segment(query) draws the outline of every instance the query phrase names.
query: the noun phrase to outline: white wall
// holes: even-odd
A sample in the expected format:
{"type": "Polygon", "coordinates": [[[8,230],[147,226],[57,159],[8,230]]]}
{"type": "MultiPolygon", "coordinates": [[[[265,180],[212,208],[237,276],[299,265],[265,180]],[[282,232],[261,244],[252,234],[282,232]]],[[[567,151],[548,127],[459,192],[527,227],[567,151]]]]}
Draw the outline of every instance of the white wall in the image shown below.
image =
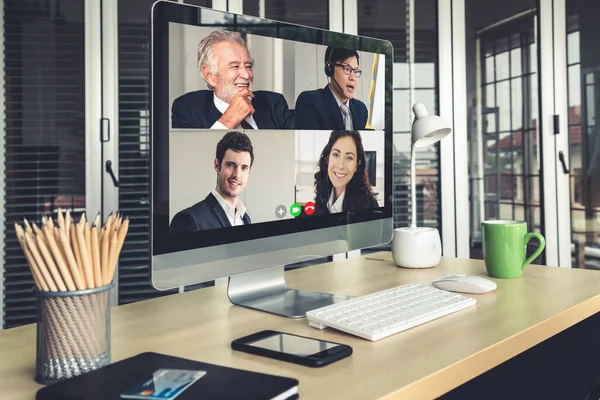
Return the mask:
{"type": "MultiPolygon", "coordinates": [[[[254,146],[255,159],[244,202],[254,222],[260,222],[277,220],[275,213],[277,206],[282,205],[291,206],[295,201],[295,174],[294,155],[295,151],[293,131],[271,131],[261,130],[253,131],[245,130],[254,146]]],[[[288,213],[285,218],[292,218],[288,213]]]]}
{"type": "MultiPolygon", "coordinates": [[[[245,205],[253,223],[276,220],[275,209],[281,204],[289,206],[294,203],[295,193],[294,131],[276,131],[259,130],[246,132],[252,142],[255,157],[251,173],[245,190],[239,198],[245,205]]],[[[169,154],[169,181],[170,187],[169,200],[170,204],[169,219],[172,219],[177,212],[202,200],[216,187],[216,173],[213,166],[217,144],[227,130],[202,130],[182,129],[170,131],[169,154]]]]}

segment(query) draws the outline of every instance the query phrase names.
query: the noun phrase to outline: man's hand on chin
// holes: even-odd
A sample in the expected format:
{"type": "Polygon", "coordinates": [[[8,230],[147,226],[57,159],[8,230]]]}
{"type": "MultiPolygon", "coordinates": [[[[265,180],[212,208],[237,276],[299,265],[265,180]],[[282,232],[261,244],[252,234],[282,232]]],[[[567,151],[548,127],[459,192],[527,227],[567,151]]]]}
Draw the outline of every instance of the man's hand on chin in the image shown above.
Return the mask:
{"type": "Polygon", "coordinates": [[[255,110],[249,98],[253,98],[254,94],[247,88],[244,88],[232,97],[231,103],[228,108],[218,121],[230,129],[234,129],[248,116],[253,114],[255,110]]]}

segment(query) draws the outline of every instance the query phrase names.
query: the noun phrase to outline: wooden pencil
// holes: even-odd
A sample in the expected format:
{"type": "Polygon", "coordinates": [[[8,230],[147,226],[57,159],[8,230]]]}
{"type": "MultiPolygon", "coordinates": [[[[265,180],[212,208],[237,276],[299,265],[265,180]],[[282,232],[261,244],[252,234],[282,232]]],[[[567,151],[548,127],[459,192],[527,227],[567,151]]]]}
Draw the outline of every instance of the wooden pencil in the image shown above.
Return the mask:
{"type": "Polygon", "coordinates": [[[80,224],[74,227],[76,231],[76,236],[83,267],[86,284],[87,288],[93,288],[95,287],[90,255],[88,252],[87,247],[85,240],[84,233],[84,229],[85,221],[84,224],[80,224]]]}
{"type": "Polygon", "coordinates": [[[37,267],[33,267],[34,260],[32,260],[30,256],[28,258],[27,252],[26,252],[24,247],[23,246],[23,242],[24,238],[20,238],[17,236],[18,241],[22,249],[33,277],[34,283],[36,287],[40,290],[44,290],[43,287],[42,282],[41,284],[40,279],[38,276],[39,274],[35,271],[37,267]]]}
{"type": "Polygon", "coordinates": [[[33,228],[33,232],[34,232],[36,237],[39,236],[44,242],[45,240],[45,238],[42,231],[41,230],[35,223],[32,224],[33,228]]]}
{"type": "Polygon", "coordinates": [[[66,227],[65,220],[63,216],[61,208],[59,208],[58,211],[58,215],[57,219],[58,225],[61,230],[66,231],[66,227]]]}
{"type": "Polygon", "coordinates": [[[118,214],[113,223],[114,228],[118,231],[122,223],[122,219],[118,214]]]}
{"type": "Polygon", "coordinates": [[[31,233],[32,231],[31,227],[27,219],[25,218],[24,217],[25,232],[27,232],[31,233]]]}
{"type": "Polygon", "coordinates": [[[51,217],[47,217],[46,220],[47,221],[46,224],[52,228],[54,228],[54,222],[52,218],[51,217]]]}
{"type": "MultiPolygon", "coordinates": [[[[109,283],[113,278],[115,272],[118,261],[119,256],[124,243],[125,238],[127,234],[129,223],[129,219],[125,219],[120,226],[118,231],[115,236],[116,236],[116,240],[117,244],[115,251],[111,253],[111,260],[109,274],[109,283]]],[[[111,252],[112,250],[112,244],[111,246],[111,252]]]]}
{"type": "Polygon", "coordinates": [[[97,230],[99,226],[100,228],[100,213],[98,212],[92,224],[92,227],[96,227],[97,230]]]}
{"type": "Polygon", "coordinates": [[[100,252],[98,238],[98,232],[96,228],[95,221],[90,233],[91,239],[91,247],[92,259],[93,271],[95,286],[99,287],[103,286],[103,282],[102,278],[100,258],[100,252]]]}
{"type": "Polygon", "coordinates": [[[114,215],[111,213],[107,219],[107,220],[104,226],[106,227],[105,232],[108,236],[108,240],[110,241],[110,235],[111,235],[113,231],[112,229],[113,225],[114,215]]]}
{"type": "Polygon", "coordinates": [[[75,257],[73,250],[71,247],[70,242],[66,235],[63,231],[58,232],[60,236],[60,240],[67,264],[70,270],[73,277],[78,290],[82,290],[86,289],[85,281],[83,276],[80,272],[75,257]]]}
{"type": "MultiPolygon", "coordinates": [[[[43,259],[59,291],[66,291],[67,287],[54,261],[54,260],[50,254],[43,238],[43,233],[37,234],[35,238],[36,240],[39,252],[43,259]]],[[[75,290],[75,289],[71,280],[71,285],[69,290],[75,290]]]]}
{"type": "Polygon", "coordinates": [[[92,229],[94,229],[95,228],[98,232],[98,236],[97,234],[99,246],[101,242],[102,228],[102,226],[100,212],[99,212],[94,220],[93,224],[92,225],[92,229]]]}
{"type": "Polygon", "coordinates": [[[109,236],[109,252],[108,256],[107,269],[104,283],[109,284],[112,279],[112,273],[114,272],[113,265],[115,258],[117,258],[116,254],[118,245],[118,234],[113,226],[111,234],[109,236]]]}
{"type": "Polygon", "coordinates": [[[51,226],[47,225],[44,229],[44,233],[46,236],[47,241],[50,252],[53,256],[59,270],[67,287],[69,291],[74,291],[81,285],[76,285],[76,281],[81,278],[78,276],[73,276],[72,272],[69,269],[63,255],[60,250],[55,240],[54,231],[51,226]]]}
{"type": "Polygon", "coordinates": [[[33,222],[32,227],[33,225],[33,230],[35,234],[40,234],[41,230],[40,229],[35,222],[34,224],[33,222]]]}
{"type": "Polygon", "coordinates": [[[74,254],[76,262],[79,272],[84,279],[87,287],[87,280],[85,279],[85,275],[83,267],[83,262],[82,260],[80,248],[77,242],[76,227],[73,223],[73,225],[69,231],[70,234],[71,248],[74,254]]]}
{"type": "Polygon", "coordinates": [[[67,260],[66,259],[66,258],[62,245],[60,237],[61,228],[57,227],[54,227],[52,231],[54,236],[54,240],[57,246],[59,251],[62,255],[63,259],[67,260]]]}
{"type": "Polygon", "coordinates": [[[24,236],[27,247],[30,251],[45,281],[48,286],[50,291],[58,291],[57,285],[55,283],[42,258],[42,257],[38,251],[37,247],[33,238],[27,231],[24,236]]]}
{"type": "Polygon", "coordinates": [[[34,277],[36,284],[40,290],[49,291],[49,287],[46,283],[44,278],[31,253],[27,247],[24,236],[25,232],[21,226],[15,223],[15,229],[17,234],[17,238],[20,245],[23,251],[30,268],[34,277]]]}
{"type": "MultiPolygon", "coordinates": [[[[94,278],[94,263],[91,245],[91,229],[86,220],[83,224],[82,226],[85,242],[87,253],[89,257],[90,265],[92,269],[92,275],[94,278]]],[[[98,286],[97,286],[95,281],[95,287],[100,287],[98,286]]]]}
{"type": "MultiPolygon", "coordinates": [[[[38,290],[44,290],[42,287],[42,285],[36,274],[33,273],[33,270],[30,265],[30,270],[32,271],[32,275],[35,285],[38,290]]],[[[29,262],[28,260],[28,264],[30,264],[29,262]]]]}
{"type": "Polygon", "coordinates": [[[101,272],[103,284],[109,284],[106,282],[110,282],[108,279],[108,273],[109,267],[108,269],[109,259],[109,234],[107,231],[107,227],[106,225],[101,228],[101,240],[100,244],[101,248],[101,272]]]}
{"type": "Polygon", "coordinates": [[[71,233],[70,232],[72,220],[71,218],[70,211],[69,209],[66,210],[65,219],[65,229],[67,234],[71,233]]]}

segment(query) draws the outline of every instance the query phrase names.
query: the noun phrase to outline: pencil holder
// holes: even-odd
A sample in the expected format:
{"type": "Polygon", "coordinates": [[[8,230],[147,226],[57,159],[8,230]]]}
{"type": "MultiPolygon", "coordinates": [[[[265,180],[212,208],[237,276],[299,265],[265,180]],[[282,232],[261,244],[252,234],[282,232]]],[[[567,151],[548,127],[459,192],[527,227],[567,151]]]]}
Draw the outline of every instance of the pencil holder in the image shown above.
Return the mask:
{"type": "Polygon", "coordinates": [[[109,294],[113,283],[98,288],[74,291],[55,292],[33,289],[37,300],[37,316],[36,381],[42,384],[50,384],[82,374],[97,369],[110,363],[111,356],[110,347],[110,323],[109,294]]]}

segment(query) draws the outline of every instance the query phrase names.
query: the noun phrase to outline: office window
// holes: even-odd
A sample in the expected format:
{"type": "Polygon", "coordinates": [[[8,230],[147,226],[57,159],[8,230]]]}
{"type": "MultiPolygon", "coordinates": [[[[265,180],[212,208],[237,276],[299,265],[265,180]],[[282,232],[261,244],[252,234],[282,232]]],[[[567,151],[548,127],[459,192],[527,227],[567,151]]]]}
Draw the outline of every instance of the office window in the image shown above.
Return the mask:
{"type": "Polygon", "coordinates": [[[189,4],[206,7],[211,8],[212,6],[212,0],[185,0],[184,3],[189,4]]]}
{"type": "Polygon", "coordinates": [[[79,0],[4,0],[3,4],[4,108],[5,131],[4,156],[5,189],[3,198],[4,236],[4,309],[4,329],[35,322],[36,318],[35,299],[31,290],[34,285],[30,271],[16,238],[13,223],[25,219],[39,224],[42,215],[52,215],[58,206],[81,210],[85,203],[85,84],[84,2],[79,0]]]}
{"type": "MultiPolygon", "coordinates": [[[[539,162],[541,155],[538,132],[539,121],[538,44],[536,28],[539,24],[534,0],[508,2],[504,7],[489,7],[475,0],[467,0],[465,15],[465,46],[469,152],[470,258],[483,258],[481,243],[481,221],[488,219],[512,219],[525,220],[530,230],[543,233],[543,221],[544,199],[541,195],[542,171],[539,162]]],[[[544,265],[545,252],[534,261],[544,265]]],[[[530,251],[536,246],[531,242],[530,251]]]]}
{"type": "Polygon", "coordinates": [[[568,90],[569,156],[571,188],[571,240],[573,247],[573,267],[600,270],[600,229],[598,224],[593,222],[600,220],[600,170],[598,162],[600,151],[600,127],[597,116],[600,112],[600,58],[596,51],[598,16],[598,3],[587,0],[568,0],[566,4],[567,48],[567,56],[565,60],[568,73],[568,90]]]}
{"type": "MultiPolygon", "coordinates": [[[[394,227],[410,225],[410,128],[413,120],[412,105],[416,102],[422,102],[431,113],[438,113],[438,80],[437,71],[438,55],[437,0],[414,0],[414,23],[411,28],[409,17],[409,3],[404,0],[358,0],[358,34],[389,40],[394,48],[394,80],[393,84],[394,108],[393,124],[394,138],[394,158],[393,209],[394,227]],[[411,60],[411,41],[414,47],[411,60]]],[[[417,198],[417,221],[419,225],[440,228],[441,212],[440,208],[439,161],[439,144],[417,150],[416,176],[417,198]]]]}
{"type": "Polygon", "coordinates": [[[260,0],[244,0],[243,3],[243,14],[245,15],[260,16],[260,0]]]}
{"type": "MultiPolygon", "coordinates": [[[[318,0],[306,0],[302,1],[286,0],[264,0],[264,17],[268,19],[326,29],[329,27],[328,1],[318,0]]],[[[243,11],[245,15],[261,16],[260,1],[256,0],[244,0],[243,5],[243,11]]]]}
{"type": "Polygon", "coordinates": [[[533,17],[507,25],[498,31],[489,30],[480,35],[480,67],[483,78],[481,87],[482,99],[482,115],[486,116],[483,138],[484,146],[481,150],[486,161],[483,169],[484,205],[485,218],[497,218],[525,220],[531,227],[539,227],[541,223],[540,177],[536,159],[537,147],[537,95],[535,91],[537,78],[535,63],[533,69],[531,59],[535,60],[534,28],[533,17]]]}

